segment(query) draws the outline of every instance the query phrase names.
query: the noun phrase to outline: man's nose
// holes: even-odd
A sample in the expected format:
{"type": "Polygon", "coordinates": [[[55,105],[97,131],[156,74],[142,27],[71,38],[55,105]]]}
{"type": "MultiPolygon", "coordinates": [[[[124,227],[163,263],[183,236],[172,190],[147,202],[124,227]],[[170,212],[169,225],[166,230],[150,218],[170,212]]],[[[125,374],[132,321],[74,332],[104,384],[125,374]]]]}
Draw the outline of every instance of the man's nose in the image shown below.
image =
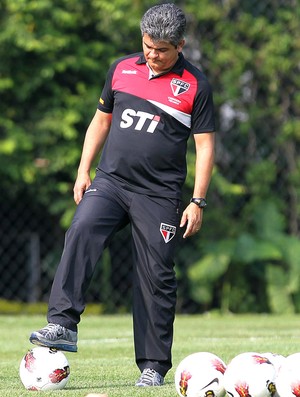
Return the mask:
{"type": "Polygon", "coordinates": [[[158,56],[158,51],[155,49],[151,49],[149,52],[148,56],[152,58],[157,58],[158,56]]]}

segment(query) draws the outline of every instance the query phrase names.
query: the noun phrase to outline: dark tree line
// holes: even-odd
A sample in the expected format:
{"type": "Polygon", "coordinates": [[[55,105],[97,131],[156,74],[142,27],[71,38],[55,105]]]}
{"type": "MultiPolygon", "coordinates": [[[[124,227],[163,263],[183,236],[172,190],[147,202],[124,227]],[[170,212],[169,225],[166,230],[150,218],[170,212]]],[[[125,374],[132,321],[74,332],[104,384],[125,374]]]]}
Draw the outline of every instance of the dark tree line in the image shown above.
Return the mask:
{"type": "MultiPolygon", "coordinates": [[[[187,310],[190,301],[196,310],[210,310],[216,308],[233,311],[300,312],[299,169],[300,112],[300,5],[298,1],[286,0],[249,1],[190,0],[178,3],[186,11],[189,25],[185,55],[205,72],[213,86],[216,107],[217,135],[216,162],[201,234],[185,243],[178,253],[179,309],[187,310]]],[[[91,1],[61,0],[0,0],[0,175],[2,190],[0,202],[11,202],[11,209],[1,204],[0,219],[11,217],[14,205],[21,197],[26,199],[26,210],[34,216],[36,205],[45,208],[45,217],[58,219],[62,229],[67,228],[75,209],[72,197],[72,190],[85,131],[95,110],[108,67],[116,57],[141,50],[139,20],[144,11],[157,2],[142,0],[91,1]]],[[[189,158],[189,174],[185,189],[185,201],[190,197],[193,184],[193,153],[191,140],[189,158]]],[[[103,260],[106,270],[110,265],[111,259],[108,254],[103,260]]]]}

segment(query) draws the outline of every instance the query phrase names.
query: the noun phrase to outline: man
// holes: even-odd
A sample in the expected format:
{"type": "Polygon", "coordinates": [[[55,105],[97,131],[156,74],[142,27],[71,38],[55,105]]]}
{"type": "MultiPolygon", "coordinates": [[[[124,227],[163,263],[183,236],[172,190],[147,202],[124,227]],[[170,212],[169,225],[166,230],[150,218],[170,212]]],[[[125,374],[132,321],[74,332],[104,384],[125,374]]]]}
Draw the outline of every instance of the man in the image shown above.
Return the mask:
{"type": "Polygon", "coordinates": [[[72,224],[67,232],[63,254],[55,276],[49,301],[48,318],[49,324],[44,328],[31,334],[30,341],[35,344],[73,352],[77,351],[77,326],[85,306],[84,295],[92,276],[96,262],[115,233],[130,222],[133,247],[133,320],[136,363],[142,373],[136,386],[159,386],[163,384],[165,375],[171,367],[171,352],[176,300],[176,283],[173,258],[181,227],[184,239],[195,234],[201,227],[205,198],[212,172],[214,156],[214,134],[213,105],[211,89],[204,75],[195,67],[186,61],[182,53],[186,23],[184,13],[173,4],[163,4],[150,8],[141,19],[143,53],[132,54],[117,60],[110,68],[97,110],[87,130],[77,177],[74,188],[74,200],[78,205],[72,224]],[[195,141],[196,155],[195,185],[191,202],[180,216],[181,192],[186,175],[186,160],[187,140],[192,132],[195,141]],[[90,178],[90,170],[93,160],[104,147],[93,183],[90,178]]]}

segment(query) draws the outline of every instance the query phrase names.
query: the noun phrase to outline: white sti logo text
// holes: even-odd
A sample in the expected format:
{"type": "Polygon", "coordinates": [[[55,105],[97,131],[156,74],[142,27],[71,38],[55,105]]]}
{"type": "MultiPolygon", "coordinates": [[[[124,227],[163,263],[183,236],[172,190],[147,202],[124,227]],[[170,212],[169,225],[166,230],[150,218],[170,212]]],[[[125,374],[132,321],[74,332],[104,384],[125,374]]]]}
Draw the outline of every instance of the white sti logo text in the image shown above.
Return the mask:
{"type": "Polygon", "coordinates": [[[122,120],[120,124],[120,127],[125,129],[133,126],[134,130],[141,131],[144,127],[148,133],[152,133],[154,132],[160,120],[160,116],[141,111],[136,111],[132,109],[125,109],[122,114],[122,120]]]}

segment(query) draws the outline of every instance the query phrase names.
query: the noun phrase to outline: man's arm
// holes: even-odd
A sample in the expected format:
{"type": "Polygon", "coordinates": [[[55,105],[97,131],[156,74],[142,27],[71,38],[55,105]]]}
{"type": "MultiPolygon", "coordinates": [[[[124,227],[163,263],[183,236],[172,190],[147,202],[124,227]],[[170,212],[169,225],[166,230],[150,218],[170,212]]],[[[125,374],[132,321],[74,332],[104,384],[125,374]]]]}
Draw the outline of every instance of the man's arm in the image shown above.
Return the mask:
{"type": "Polygon", "coordinates": [[[90,171],[93,161],[100,151],[103,146],[109,132],[110,128],[112,115],[109,113],[105,113],[97,109],[95,114],[87,130],[84,142],[83,147],[80,164],[79,165],[77,177],[73,190],[74,194],[74,200],[78,205],[81,200],[85,191],[91,185],[90,171]]]}
{"type": "MultiPolygon", "coordinates": [[[[194,134],[196,154],[195,173],[195,182],[194,186],[193,197],[198,198],[205,198],[211,178],[214,162],[215,134],[210,132],[206,133],[194,134]]],[[[180,226],[182,227],[186,225],[186,229],[183,237],[186,238],[196,233],[201,228],[203,213],[203,209],[199,208],[196,204],[190,203],[183,213],[180,226]]]]}

